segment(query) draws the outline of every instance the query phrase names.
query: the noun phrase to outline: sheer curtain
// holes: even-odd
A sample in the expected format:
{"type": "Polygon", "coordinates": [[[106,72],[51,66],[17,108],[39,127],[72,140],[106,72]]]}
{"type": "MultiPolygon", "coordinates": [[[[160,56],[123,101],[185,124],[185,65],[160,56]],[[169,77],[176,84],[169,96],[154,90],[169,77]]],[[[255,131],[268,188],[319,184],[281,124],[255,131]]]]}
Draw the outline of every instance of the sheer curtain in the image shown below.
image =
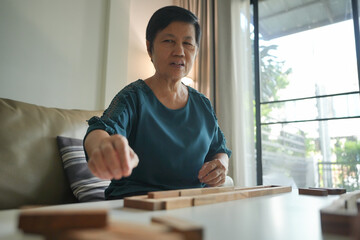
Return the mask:
{"type": "Polygon", "coordinates": [[[216,61],[217,71],[216,82],[217,113],[224,132],[233,151],[231,172],[236,186],[247,186],[256,185],[255,157],[254,150],[255,146],[254,135],[253,88],[252,54],[250,32],[250,4],[248,0],[222,0],[217,2],[217,28],[216,61]]]}
{"type": "Polygon", "coordinates": [[[229,174],[233,179],[236,186],[249,186],[256,185],[254,127],[253,97],[252,56],[250,33],[250,5],[249,0],[211,0],[207,1],[197,0],[178,0],[173,3],[188,9],[196,14],[199,18],[203,33],[202,38],[200,51],[198,57],[198,64],[194,66],[196,74],[196,80],[198,83],[198,90],[211,97],[215,87],[215,97],[216,111],[220,126],[226,137],[229,147],[233,152],[230,162],[229,174]],[[215,86],[212,83],[215,77],[215,86]],[[215,26],[211,25],[215,22],[215,26]]]}

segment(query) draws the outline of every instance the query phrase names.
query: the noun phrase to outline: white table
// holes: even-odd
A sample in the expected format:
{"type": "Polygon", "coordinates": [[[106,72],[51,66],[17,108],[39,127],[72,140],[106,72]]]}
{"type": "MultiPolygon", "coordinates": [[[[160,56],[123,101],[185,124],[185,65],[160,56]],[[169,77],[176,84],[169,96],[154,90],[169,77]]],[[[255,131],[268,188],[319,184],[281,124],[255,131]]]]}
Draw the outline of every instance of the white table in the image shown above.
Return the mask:
{"type": "MultiPolygon", "coordinates": [[[[249,240],[253,239],[280,240],[309,239],[313,240],[320,239],[349,239],[334,235],[325,235],[321,233],[320,213],[320,209],[332,203],[339,196],[332,196],[322,197],[316,196],[298,195],[298,189],[293,189],[292,193],[286,193],[253,198],[202,206],[178,209],[174,210],[149,211],[126,208],[123,208],[123,200],[119,200],[90,203],[82,203],[53,206],[49,208],[64,209],[76,209],[105,208],[110,209],[110,219],[117,220],[149,224],[152,216],[161,215],[169,215],[188,220],[203,226],[205,235],[203,240],[225,240],[240,239],[249,240]]],[[[17,228],[17,221],[19,210],[4,210],[0,212],[0,240],[21,239],[43,239],[38,236],[26,235],[22,234],[17,228]]]]}

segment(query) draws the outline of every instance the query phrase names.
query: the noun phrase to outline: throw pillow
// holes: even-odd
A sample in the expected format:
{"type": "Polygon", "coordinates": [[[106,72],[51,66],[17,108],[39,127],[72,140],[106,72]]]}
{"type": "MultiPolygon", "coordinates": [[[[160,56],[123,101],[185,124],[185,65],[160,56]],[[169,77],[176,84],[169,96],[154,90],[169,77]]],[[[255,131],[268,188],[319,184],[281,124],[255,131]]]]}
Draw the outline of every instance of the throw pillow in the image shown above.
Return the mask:
{"type": "Polygon", "coordinates": [[[110,183],[110,180],[103,180],[98,178],[93,175],[89,169],[86,161],[85,154],[83,147],[83,142],[81,139],[77,139],[59,136],[58,135],[57,140],[58,146],[62,160],[65,173],[68,179],[71,188],[73,193],[77,199],[81,202],[100,201],[105,199],[104,192],[110,183]]]}

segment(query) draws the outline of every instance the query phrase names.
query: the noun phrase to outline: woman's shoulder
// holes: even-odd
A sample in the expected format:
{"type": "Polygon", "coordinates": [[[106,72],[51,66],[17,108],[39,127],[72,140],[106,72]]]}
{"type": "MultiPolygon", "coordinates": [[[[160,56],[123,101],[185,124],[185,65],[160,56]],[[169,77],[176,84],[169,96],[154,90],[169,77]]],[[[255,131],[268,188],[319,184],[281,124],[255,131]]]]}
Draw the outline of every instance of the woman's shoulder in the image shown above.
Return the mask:
{"type": "Polygon", "coordinates": [[[195,101],[196,102],[204,105],[207,109],[208,110],[212,111],[212,105],[210,100],[203,94],[197,90],[193,88],[188,86],[189,92],[192,96],[195,101]]]}
{"type": "Polygon", "coordinates": [[[137,80],[129,84],[119,91],[115,97],[115,99],[120,100],[133,100],[137,99],[139,94],[144,93],[148,91],[147,87],[144,81],[140,79],[137,80]]]}
{"type": "Polygon", "coordinates": [[[134,108],[138,105],[139,101],[139,95],[142,92],[146,91],[146,88],[144,87],[145,83],[144,84],[143,80],[140,79],[131,83],[126,86],[116,94],[105,113],[113,113],[113,112],[117,113],[122,111],[127,107],[134,108]]]}
{"type": "Polygon", "coordinates": [[[119,93],[119,94],[123,94],[136,93],[140,91],[146,92],[148,90],[146,85],[144,81],[141,79],[139,79],[129,84],[122,89],[119,93]]]}

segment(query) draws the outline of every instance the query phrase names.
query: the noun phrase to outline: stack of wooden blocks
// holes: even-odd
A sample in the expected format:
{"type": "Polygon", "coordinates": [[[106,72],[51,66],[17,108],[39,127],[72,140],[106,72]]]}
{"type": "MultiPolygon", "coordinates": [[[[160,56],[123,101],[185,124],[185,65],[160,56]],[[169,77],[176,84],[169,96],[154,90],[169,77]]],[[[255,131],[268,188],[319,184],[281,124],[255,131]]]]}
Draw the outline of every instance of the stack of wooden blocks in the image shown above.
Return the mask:
{"type": "MultiPolygon", "coordinates": [[[[20,214],[19,219],[19,227],[24,233],[39,234],[50,240],[86,240],[105,239],[110,240],[114,239],[143,240],[163,240],[202,240],[203,236],[203,227],[183,220],[168,216],[153,217],[151,220],[152,224],[147,225],[125,222],[109,222],[108,217],[108,210],[101,209],[95,210],[47,210],[50,208],[38,208],[34,209],[23,210],[20,214]]],[[[154,192],[150,192],[146,195],[130,197],[124,199],[124,207],[134,208],[148,210],[165,210],[197,206],[241,199],[288,192],[292,191],[291,187],[271,186],[256,186],[258,187],[245,188],[223,187],[208,188],[186,189],[154,192]]]]}
{"type": "Polygon", "coordinates": [[[187,221],[169,216],[158,216],[151,219],[152,223],[148,225],[135,223],[115,221],[117,222],[108,222],[108,211],[104,209],[92,210],[57,210],[35,209],[22,211],[19,217],[19,227],[25,234],[38,234],[43,236],[48,240],[98,240],[102,239],[111,240],[165,240],[203,240],[203,228],[200,226],[187,221]]]}
{"type": "Polygon", "coordinates": [[[223,202],[255,197],[289,192],[293,189],[289,186],[288,187],[269,185],[271,186],[261,186],[246,188],[224,187],[204,188],[188,189],[154,192],[150,192],[146,195],[144,195],[124,198],[124,207],[141,209],[146,210],[166,210],[189,207],[198,206],[223,202]]]}

